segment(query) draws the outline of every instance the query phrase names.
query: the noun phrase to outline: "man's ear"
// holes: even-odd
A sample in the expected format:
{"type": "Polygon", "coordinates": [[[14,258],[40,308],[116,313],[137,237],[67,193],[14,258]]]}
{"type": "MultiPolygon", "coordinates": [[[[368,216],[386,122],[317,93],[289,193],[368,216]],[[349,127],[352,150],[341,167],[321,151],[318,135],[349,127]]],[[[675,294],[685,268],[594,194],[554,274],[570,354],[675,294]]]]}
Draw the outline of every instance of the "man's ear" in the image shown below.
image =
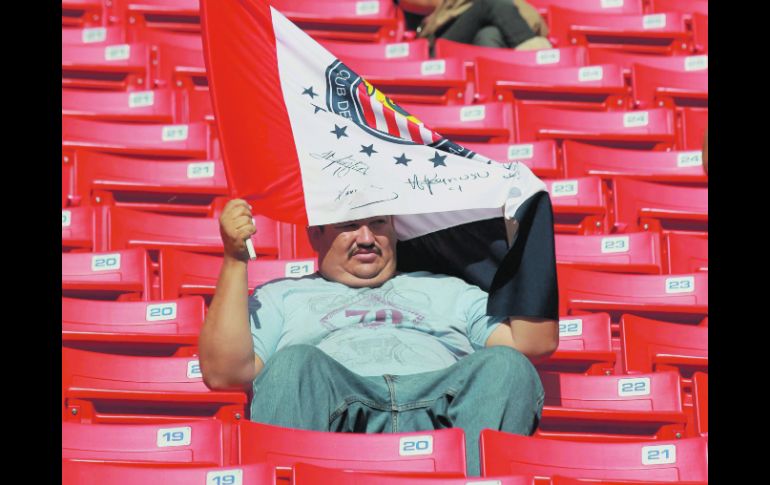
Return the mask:
{"type": "Polygon", "coordinates": [[[306,229],[306,233],[311,246],[315,252],[319,252],[319,248],[320,234],[321,232],[319,226],[307,226],[306,229]]]}

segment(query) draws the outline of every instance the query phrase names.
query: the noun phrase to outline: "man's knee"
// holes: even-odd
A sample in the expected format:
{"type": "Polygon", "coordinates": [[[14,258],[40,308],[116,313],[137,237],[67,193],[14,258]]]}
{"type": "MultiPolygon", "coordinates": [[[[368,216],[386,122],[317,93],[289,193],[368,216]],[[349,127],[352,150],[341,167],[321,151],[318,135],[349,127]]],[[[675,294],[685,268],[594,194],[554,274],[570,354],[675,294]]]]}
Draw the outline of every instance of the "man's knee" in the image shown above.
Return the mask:
{"type": "Polygon", "coordinates": [[[487,382],[520,395],[523,392],[530,391],[534,394],[542,394],[542,384],[535,368],[528,358],[516,349],[505,346],[495,346],[476,351],[479,371],[488,375],[487,382]]]}
{"type": "Polygon", "coordinates": [[[480,29],[476,34],[473,41],[473,45],[488,47],[496,47],[501,48],[506,47],[502,34],[497,27],[490,25],[480,29]]]}

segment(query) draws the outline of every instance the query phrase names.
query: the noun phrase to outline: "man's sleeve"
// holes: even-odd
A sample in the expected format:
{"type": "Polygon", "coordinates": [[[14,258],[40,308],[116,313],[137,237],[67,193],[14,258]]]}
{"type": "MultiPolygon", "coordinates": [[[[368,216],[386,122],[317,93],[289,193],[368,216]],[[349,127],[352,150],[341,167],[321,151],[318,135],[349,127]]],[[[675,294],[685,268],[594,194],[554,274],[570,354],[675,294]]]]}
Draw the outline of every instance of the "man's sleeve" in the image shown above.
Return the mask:
{"type": "Polygon", "coordinates": [[[460,295],[457,302],[460,316],[467,324],[467,335],[475,350],[477,350],[485,347],[486,342],[490,335],[499,324],[505,321],[504,317],[489,316],[486,312],[488,294],[476,286],[469,286],[460,295]]]}
{"type": "Polygon", "coordinates": [[[264,286],[256,288],[248,301],[249,307],[249,317],[254,351],[264,364],[275,351],[284,325],[282,306],[269,289],[264,286]]]}

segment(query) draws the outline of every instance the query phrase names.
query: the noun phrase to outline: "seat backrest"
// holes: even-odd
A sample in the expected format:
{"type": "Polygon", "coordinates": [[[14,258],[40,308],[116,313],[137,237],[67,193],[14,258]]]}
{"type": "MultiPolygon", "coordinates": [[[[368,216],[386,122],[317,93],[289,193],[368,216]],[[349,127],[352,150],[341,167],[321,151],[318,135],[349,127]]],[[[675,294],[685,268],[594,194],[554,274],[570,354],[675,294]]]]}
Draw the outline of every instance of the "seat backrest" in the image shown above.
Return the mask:
{"type": "Polygon", "coordinates": [[[401,104],[401,108],[419,119],[425,126],[441,135],[449,138],[460,143],[467,142],[504,142],[511,141],[513,130],[513,112],[510,103],[496,102],[465,106],[441,106],[435,105],[401,104]]]}
{"type": "Polygon", "coordinates": [[[325,485],[331,483],[338,485],[472,485],[476,483],[480,485],[535,485],[534,477],[518,476],[503,476],[489,477],[482,480],[471,481],[467,478],[451,478],[440,474],[399,472],[398,474],[373,473],[336,469],[318,466],[305,463],[298,463],[293,466],[292,475],[292,483],[310,485],[325,485]]]}
{"type": "Polygon", "coordinates": [[[593,175],[605,178],[620,176],[642,180],[672,183],[706,183],[708,179],[703,169],[701,151],[660,151],[615,149],[567,140],[562,144],[562,152],[566,177],[580,177],[593,175]]]}
{"type": "Polygon", "coordinates": [[[641,14],[643,10],[642,0],[617,0],[613,1],[601,0],[530,0],[531,5],[535,7],[542,13],[547,11],[547,7],[554,6],[569,8],[583,12],[603,13],[612,14],[641,14]]]}
{"type": "Polygon", "coordinates": [[[62,28],[62,44],[67,45],[89,45],[99,44],[114,45],[126,42],[125,29],[121,26],[112,26],[110,27],[89,27],[80,29],[74,28],[62,28]]]}
{"type": "Polygon", "coordinates": [[[649,2],[652,12],[679,12],[692,14],[695,13],[699,13],[703,15],[708,15],[708,0],[650,0],[649,2]]]}
{"type": "Polygon", "coordinates": [[[696,52],[701,53],[708,53],[708,15],[697,13],[692,14],[692,26],[694,46],[696,52]]]}
{"type": "Polygon", "coordinates": [[[214,484],[272,484],[276,481],[274,468],[266,464],[257,464],[211,468],[212,467],[193,467],[128,466],[63,460],[62,465],[62,483],[67,484],[90,483],[99,483],[107,485],[135,485],[141,483],[154,483],[161,479],[164,483],[214,484]]]}
{"type": "Polygon", "coordinates": [[[708,109],[708,70],[686,71],[665,69],[642,64],[634,64],[632,68],[632,90],[636,108],[644,109],[662,106],[699,106],[708,109]]]}
{"type": "MultiPolygon", "coordinates": [[[[199,254],[169,249],[162,249],[159,257],[160,275],[160,298],[171,299],[190,294],[208,296],[213,295],[222,263],[222,258],[217,256],[199,254]]],[[[290,260],[273,260],[259,259],[248,262],[248,287],[250,291],[257,286],[272,280],[281,278],[300,277],[314,272],[317,267],[316,259],[290,260]]]]}
{"type": "Polygon", "coordinates": [[[158,44],[157,49],[157,68],[154,72],[153,85],[157,87],[165,87],[184,88],[192,91],[197,86],[208,86],[206,67],[202,50],[198,48],[188,48],[181,45],[167,44],[158,44]]]}
{"type": "Polygon", "coordinates": [[[560,109],[517,103],[515,111],[516,140],[520,143],[544,139],[583,140],[608,146],[635,148],[652,148],[663,149],[673,147],[675,140],[675,125],[672,110],[659,108],[641,111],[598,112],[560,109]]]}
{"type": "Polygon", "coordinates": [[[129,30],[137,29],[150,30],[166,30],[183,31],[200,34],[200,9],[198,0],[115,0],[117,13],[128,26],[129,30]]]}
{"type": "Polygon", "coordinates": [[[555,239],[556,260],[560,265],[591,270],[627,273],[660,274],[663,266],[661,252],[660,234],[652,232],[638,232],[619,235],[578,235],[556,234],[555,239]]]}
{"type": "Polygon", "coordinates": [[[703,237],[693,236],[672,232],[666,235],[665,242],[665,246],[667,258],[667,272],[672,274],[704,271],[708,271],[708,239],[703,237]]]}
{"type": "Polygon", "coordinates": [[[586,65],[586,48],[582,46],[571,46],[558,49],[526,50],[522,51],[513,49],[478,46],[456,42],[438,37],[435,41],[435,55],[440,58],[458,58],[463,60],[467,65],[475,63],[476,59],[482,58],[495,59],[509,63],[529,66],[546,67],[573,67],[586,65]]]}
{"type": "Polygon", "coordinates": [[[63,250],[75,249],[92,251],[94,247],[95,236],[94,219],[94,207],[71,207],[62,210],[62,246],[63,250]]]}
{"type": "Polygon", "coordinates": [[[286,428],[245,421],[238,424],[240,463],[270,462],[277,466],[286,467],[301,462],[333,468],[356,470],[424,472],[441,472],[461,477],[465,475],[465,445],[463,429],[456,428],[410,433],[369,434],[320,432],[286,428]]]}
{"type": "Polygon", "coordinates": [[[146,156],[177,157],[204,159],[209,155],[210,135],[208,126],[203,122],[177,125],[120,123],[64,118],[62,122],[62,147],[72,149],[90,149],[115,153],[146,156]]]}
{"type": "Polygon", "coordinates": [[[661,368],[678,368],[682,374],[688,374],[695,370],[708,370],[708,327],[688,325],[653,320],[632,315],[623,315],[620,322],[621,339],[623,351],[623,368],[628,373],[646,373],[653,372],[661,368]]]}
{"type": "Polygon", "coordinates": [[[104,24],[105,6],[101,0],[62,0],[62,26],[64,31],[65,27],[69,28],[95,26],[100,26],[104,24]]]}
{"type": "Polygon", "coordinates": [[[464,147],[491,159],[502,163],[507,167],[513,168],[512,162],[519,162],[527,166],[537,177],[552,178],[562,178],[563,176],[555,141],[551,140],[545,140],[536,142],[521,144],[499,143],[463,143],[464,147]]]}
{"type": "MultiPolygon", "coordinates": [[[[322,45],[335,56],[344,61],[350,58],[359,58],[384,61],[397,60],[424,61],[430,59],[428,48],[428,40],[423,38],[410,41],[397,43],[377,44],[368,44],[323,40],[319,42],[322,45]]],[[[443,56],[437,55],[440,59],[443,56]]]]}
{"type": "Polygon", "coordinates": [[[95,92],[91,90],[83,90],[67,89],[62,91],[62,115],[95,120],[131,122],[162,123],[171,124],[182,119],[181,112],[181,107],[175,93],[167,89],[161,89],[146,91],[118,92],[109,91],[101,92],[95,92]]]}
{"type": "Polygon", "coordinates": [[[644,224],[646,220],[653,219],[659,221],[664,229],[673,229],[708,232],[708,187],[683,187],[640,181],[619,177],[613,180],[614,194],[613,198],[614,226],[617,232],[645,230],[644,224]]]}
{"type": "Polygon", "coordinates": [[[693,397],[695,425],[695,432],[702,435],[708,435],[708,373],[696,372],[693,375],[693,397]]]}
{"type": "Polygon", "coordinates": [[[547,370],[563,372],[573,372],[593,374],[595,372],[604,373],[605,369],[613,367],[617,358],[613,349],[611,337],[610,316],[606,313],[595,313],[570,316],[560,316],[559,321],[559,345],[556,351],[545,361],[537,365],[538,370],[547,370]]]}
{"type": "Polygon", "coordinates": [[[137,89],[147,89],[149,85],[150,61],[150,49],[148,45],[140,43],[126,44],[82,44],[78,45],[62,44],[62,87],[67,88],[109,89],[123,91],[130,88],[137,89]]]}
{"type": "Polygon", "coordinates": [[[700,108],[684,108],[680,109],[682,126],[679,138],[679,149],[688,150],[702,150],[703,146],[705,131],[708,126],[708,109],[700,108]]]}
{"type": "Polygon", "coordinates": [[[696,273],[673,275],[650,275],[607,273],[570,268],[558,264],[557,272],[559,284],[560,314],[602,311],[615,315],[621,313],[632,313],[664,318],[674,321],[697,322],[708,314],[708,275],[704,273],[696,273]]]}
{"type": "Polygon", "coordinates": [[[544,180],[551,198],[555,214],[604,214],[607,204],[605,190],[599,177],[590,176],[571,179],[554,179],[544,180]]]}
{"type": "Polygon", "coordinates": [[[685,55],[663,56],[638,54],[608,49],[593,47],[587,47],[587,56],[590,64],[614,64],[622,67],[625,73],[630,76],[633,64],[637,64],[680,72],[694,72],[704,70],[708,70],[708,55],[685,55]]]}
{"type": "Polygon", "coordinates": [[[226,464],[223,458],[224,445],[229,439],[229,429],[218,420],[210,419],[168,425],[164,424],[85,424],[62,421],[62,460],[85,461],[95,463],[108,463],[117,462],[125,464],[162,465],[173,465],[222,466],[226,464]]]}
{"type": "Polygon", "coordinates": [[[136,248],[117,251],[89,253],[62,253],[62,292],[64,296],[76,296],[86,298],[96,298],[101,299],[115,297],[125,293],[138,293],[143,300],[149,300],[151,295],[151,278],[150,261],[146,251],[141,248],[136,248]]]}
{"type": "Polygon", "coordinates": [[[486,429],[481,432],[480,442],[481,454],[481,469],[484,476],[510,473],[535,475],[541,477],[559,475],[576,478],[669,481],[692,480],[706,481],[708,473],[707,443],[704,438],[688,438],[672,441],[661,440],[614,443],[541,439],[486,429]]]}

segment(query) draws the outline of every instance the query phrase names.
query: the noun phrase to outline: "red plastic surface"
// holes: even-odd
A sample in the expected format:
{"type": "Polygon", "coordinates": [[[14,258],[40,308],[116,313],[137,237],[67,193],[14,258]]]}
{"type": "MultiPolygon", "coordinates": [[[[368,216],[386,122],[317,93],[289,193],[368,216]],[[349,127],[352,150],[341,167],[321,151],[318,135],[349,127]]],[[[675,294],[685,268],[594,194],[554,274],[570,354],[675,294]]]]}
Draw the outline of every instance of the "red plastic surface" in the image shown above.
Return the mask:
{"type": "Polygon", "coordinates": [[[125,90],[129,88],[138,89],[147,89],[149,85],[150,59],[150,51],[149,46],[139,43],[130,44],[62,45],[62,86],[68,88],[79,88],[125,90]]]}
{"type": "Polygon", "coordinates": [[[514,145],[507,143],[463,143],[462,146],[489,158],[510,166],[511,162],[517,161],[529,167],[536,176],[547,178],[563,178],[556,143],[552,140],[545,140],[536,142],[514,145]]]}
{"type": "Polygon", "coordinates": [[[703,237],[691,236],[685,234],[669,233],[665,239],[668,273],[675,274],[702,271],[708,271],[708,239],[703,237]]]}
{"type": "Polygon", "coordinates": [[[110,297],[114,298],[124,293],[134,293],[141,294],[141,298],[145,300],[150,299],[150,263],[146,250],[139,248],[117,251],[90,253],[62,253],[62,291],[64,296],[95,297],[110,297]]]}
{"type": "Polygon", "coordinates": [[[555,234],[555,240],[556,260],[560,265],[590,270],[626,273],[658,274],[662,272],[661,242],[659,233],[644,232],[619,235],[573,235],[555,234]]]}
{"type": "Polygon", "coordinates": [[[664,368],[677,368],[685,375],[693,369],[707,371],[708,367],[708,328],[703,326],[692,326],[653,320],[631,315],[623,315],[620,322],[621,336],[623,351],[623,367],[627,373],[648,373],[664,368]]]}
{"type": "Polygon", "coordinates": [[[94,221],[94,208],[90,207],[70,207],[62,210],[62,246],[63,250],[68,250],[75,249],[89,251],[93,250],[95,238],[94,221]]]}
{"type": "MultiPolygon", "coordinates": [[[[318,42],[322,45],[334,55],[344,61],[349,58],[356,58],[385,61],[397,60],[404,61],[424,61],[430,59],[427,39],[423,38],[399,43],[376,44],[345,42],[326,40],[318,42]]],[[[444,57],[437,54],[438,58],[444,57]]]]}
{"type": "Polygon", "coordinates": [[[662,69],[683,72],[697,72],[701,70],[707,70],[708,62],[708,58],[703,56],[683,55],[664,56],[656,55],[647,55],[631,53],[609,49],[605,49],[593,47],[587,47],[587,56],[589,64],[614,64],[621,67],[626,74],[630,76],[633,64],[639,64],[662,69]]]}
{"type": "Polygon", "coordinates": [[[562,316],[559,320],[559,345],[556,351],[544,362],[538,364],[537,368],[541,370],[551,370],[592,373],[592,369],[596,368],[601,372],[603,368],[612,368],[616,359],[616,355],[612,348],[610,318],[607,313],[597,313],[572,316],[562,316]]]}
{"type": "Polygon", "coordinates": [[[89,483],[98,483],[104,485],[134,485],[144,483],[156,483],[160,481],[167,484],[196,484],[213,483],[275,484],[275,470],[267,464],[257,464],[238,466],[230,466],[214,468],[204,467],[189,468],[177,467],[173,468],[169,467],[129,466],[84,462],[62,461],[62,485],[73,485],[89,483]],[[243,481],[237,483],[238,478],[243,481]]]}
{"type": "Polygon", "coordinates": [[[438,37],[435,42],[435,57],[446,58],[452,57],[461,59],[467,64],[473,64],[479,58],[495,59],[503,62],[527,66],[548,67],[573,67],[586,65],[586,48],[581,46],[565,47],[558,49],[534,50],[517,50],[506,48],[500,48],[477,46],[452,41],[438,37]]]}
{"type": "Polygon", "coordinates": [[[126,39],[124,29],[120,26],[113,26],[111,27],[91,27],[83,29],[72,28],[62,29],[62,44],[71,45],[92,45],[96,44],[107,45],[111,45],[125,43],[126,39]]]}
{"type": "Polygon", "coordinates": [[[513,111],[509,103],[494,102],[468,106],[444,106],[409,104],[401,104],[402,108],[419,119],[429,128],[449,139],[462,144],[466,142],[505,142],[512,141],[513,121],[513,111]]]}
{"type": "MultiPolygon", "coordinates": [[[[397,474],[378,474],[328,468],[304,463],[298,463],[293,466],[292,477],[292,483],[311,485],[326,485],[332,483],[336,485],[466,485],[475,483],[468,478],[452,478],[433,473],[409,473],[401,472],[397,474]]],[[[479,485],[535,485],[533,477],[517,476],[498,476],[489,482],[480,482],[479,485]]]]}
{"type": "Polygon", "coordinates": [[[708,373],[696,372],[693,376],[693,390],[695,425],[695,432],[702,435],[708,436],[708,373]]]}
{"type": "Polygon", "coordinates": [[[708,15],[708,0],[649,0],[650,7],[652,12],[672,12],[672,11],[692,14],[697,12],[704,15],[708,15]]]}
{"type": "Polygon", "coordinates": [[[634,180],[619,177],[614,180],[614,195],[613,199],[614,225],[616,231],[623,232],[645,230],[644,223],[648,220],[658,220],[664,229],[708,232],[708,187],[681,187],[634,180]]]}
{"type": "Polygon", "coordinates": [[[95,92],[91,90],[62,89],[62,115],[95,120],[130,122],[162,123],[171,124],[182,119],[178,97],[172,91],[165,89],[149,91],[119,92],[95,92]]]}
{"type": "Polygon", "coordinates": [[[684,72],[658,68],[636,63],[632,69],[632,76],[633,95],[636,106],[641,109],[645,109],[653,107],[661,107],[686,106],[708,108],[708,71],[704,70],[684,72]]]}
{"type": "Polygon", "coordinates": [[[643,0],[626,0],[612,3],[600,0],[531,0],[528,2],[542,13],[546,11],[548,6],[557,6],[576,10],[584,12],[605,13],[610,14],[642,14],[643,0]]]}
{"type": "Polygon", "coordinates": [[[694,13],[692,17],[692,26],[694,46],[696,52],[703,53],[708,53],[708,16],[698,13],[694,13]]]}
{"type": "Polygon", "coordinates": [[[679,134],[679,148],[686,150],[702,150],[705,131],[708,126],[708,109],[698,108],[683,108],[678,111],[681,116],[681,130],[679,134]]]}

